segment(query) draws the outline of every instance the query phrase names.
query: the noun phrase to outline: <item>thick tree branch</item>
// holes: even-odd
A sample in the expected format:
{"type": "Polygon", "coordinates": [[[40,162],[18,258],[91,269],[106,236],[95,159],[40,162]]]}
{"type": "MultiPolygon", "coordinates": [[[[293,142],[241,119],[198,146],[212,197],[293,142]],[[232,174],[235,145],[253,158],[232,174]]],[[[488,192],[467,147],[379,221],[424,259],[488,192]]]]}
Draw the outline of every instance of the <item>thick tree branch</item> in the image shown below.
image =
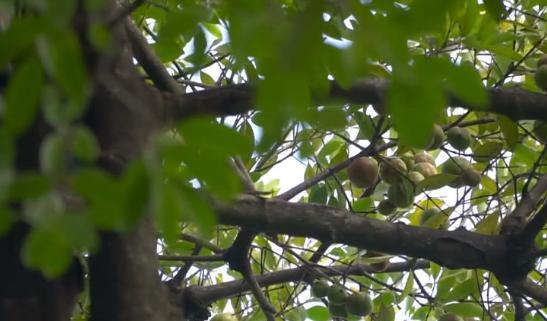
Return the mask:
{"type": "Polygon", "coordinates": [[[510,277],[514,268],[510,259],[506,258],[507,244],[505,236],[486,236],[460,229],[453,231],[444,231],[406,225],[401,223],[392,223],[358,216],[341,209],[321,205],[292,203],[279,200],[260,200],[250,196],[246,196],[231,205],[218,207],[219,220],[223,223],[237,225],[250,228],[256,231],[310,237],[326,242],[340,243],[385,253],[428,259],[450,268],[480,268],[489,270],[505,277],[510,277]]]}
{"type": "MultiPolygon", "coordinates": [[[[193,115],[205,114],[218,115],[232,115],[242,113],[254,108],[253,101],[254,94],[252,86],[245,84],[208,89],[200,92],[184,95],[166,95],[164,108],[167,122],[176,120],[193,115]]],[[[489,101],[485,107],[480,107],[466,103],[454,97],[449,97],[449,105],[455,107],[461,107],[471,110],[495,113],[505,115],[514,120],[532,119],[547,120],[547,95],[514,88],[503,88],[501,89],[488,89],[489,101]]],[[[328,100],[336,99],[351,103],[372,104],[383,104],[389,84],[387,80],[377,79],[366,79],[357,82],[347,90],[332,82],[328,100]]],[[[320,103],[325,101],[317,101],[320,103]]]]}

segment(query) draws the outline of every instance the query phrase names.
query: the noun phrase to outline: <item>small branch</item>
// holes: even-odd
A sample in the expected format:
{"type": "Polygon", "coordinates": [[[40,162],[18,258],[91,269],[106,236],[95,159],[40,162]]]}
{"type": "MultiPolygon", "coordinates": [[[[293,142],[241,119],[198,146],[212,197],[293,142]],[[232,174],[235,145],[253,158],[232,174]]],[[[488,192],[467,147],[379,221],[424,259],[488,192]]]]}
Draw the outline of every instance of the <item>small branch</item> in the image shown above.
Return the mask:
{"type": "Polygon", "coordinates": [[[148,1],[146,0],[136,0],[131,3],[126,5],[122,5],[120,9],[118,9],[118,11],[107,23],[108,26],[112,28],[122,21],[130,15],[137,9],[146,2],[148,1]]]}
{"type": "Polygon", "coordinates": [[[126,19],[125,25],[129,41],[131,45],[136,58],[146,72],[150,77],[158,89],[173,93],[182,94],[183,90],[182,86],[178,85],[176,81],[169,74],[162,63],[155,54],[142,34],[137,26],[130,19],[126,19]]]}
{"type": "MultiPolygon", "coordinates": [[[[306,265],[291,269],[269,273],[256,277],[256,281],[261,287],[265,287],[278,284],[290,282],[299,282],[307,275],[314,272],[326,276],[349,275],[367,275],[373,273],[386,273],[407,271],[410,269],[424,269],[429,268],[430,263],[425,260],[419,260],[416,262],[408,263],[410,262],[391,263],[384,272],[376,272],[373,268],[368,265],[361,264],[347,265],[337,265],[329,267],[320,267],[322,266],[311,267],[306,265]]],[[[218,300],[236,295],[249,290],[249,286],[243,279],[205,287],[201,287],[195,286],[186,288],[196,300],[200,302],[204,305],[210,304],[218,300]]]]}
{"type": "Polygon", "coordinates": [[[252,194],[256,193],[256,191],[253,180],[250,176],[248,171],[239,156],[234,156],[231,163],[234,169],[240,178],[240,181],[241,179],[243,186],[244,184],[245,193],[252,194]]]}
{"type": "MultiPolygon", "coordinates": [[[[195,261],[186,261],[186,263],[179,270],[169,282],[175,285],[176,286],[181,286],[183,281],[185,278],[192,265],[193,265],[195,261]]],[[[197,244],[196,244],[193,249],[191,255],[192,256],[198,256],[200,252],[203,247],[201,245],[197,244]]]]}
{"type": "Polygon", "coordinates": [[[525,321],[525,317],[528,312],[523,303],[522,297],[521,296],[518,292],[511,289],[508,291],[511,296],[513,302],[515,313],[514,321],[525,321]]]}
{"type": "Polygon", "coordinates": [[[249,261],[245,260],[244,266],[244,270],[242,274],[244,278],[255,298],[259,304],[265,315],[268,321],[275,321],[275,314],[277,313],[275,309],[268,300],[262,291],[259,284],[256,279],[252,272],[249,261]]]}
{"type": "Polygon", "coordinates": [[[182,240],[190,242],[208,249],[217,254],[220,254],[225,252],[224,250],[217,246],[211,243],[198,238],[192,235],[184,233],[183,233],[179,236],[182,240]]]}
{"type": "MultiPolygon", "coordinates": [[[[514,210],[503,221],[501,225],[501,233],[505,235],[518,235],[523,229],[527,228],[526,223],[528,218],[533,212],[545,191],[547,190],[547,175],[542,175],[533,189],[528,192],[514,210]]],[[[529,236],[523,235],[521,237],[525,238],[529,236]]],[[[534,233],[533,237],[535,237],[534,233]]]]}
{"type": "Polygon", "coordinates": [[[523,294],[528,296],[536,300],[545,306],[547,306],[547,288],[543,286],[539,285],[535,283],[531,280],[527,278],[527,279],[509,284],[507,285],[523,294]]]}

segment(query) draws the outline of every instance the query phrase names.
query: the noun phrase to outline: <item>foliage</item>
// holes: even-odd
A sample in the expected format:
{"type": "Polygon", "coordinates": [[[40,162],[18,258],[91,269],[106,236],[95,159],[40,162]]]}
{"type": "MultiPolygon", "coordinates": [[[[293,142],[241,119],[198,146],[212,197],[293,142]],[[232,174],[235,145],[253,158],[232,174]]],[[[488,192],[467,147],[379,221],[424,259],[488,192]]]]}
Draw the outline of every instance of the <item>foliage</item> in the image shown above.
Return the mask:
{"type": "MultiPolygon", "coordinates": [[[[159,234],[159,255],[191,255],[195,249],[190,242],[181,240],[180,234],[200,236],[216,246],[201,250],[200,255],[213,255],[213,248],[229,249],[237,229],[219,225],[208,197],[230,200],[243,191],[241,181],[228,160],[237,154],[264,197],[276,197],[296,178],[305,181],[358,153],[368,152],[382,164],[389,157],[412,156],[430,147],[434,123],[446,129],[464,127],[471,136],[469,147],[455,148],[445,142],[430,152],[439,173],[411,183],[402,172],[401,184],[391,188],[403,194],[398,209],[388,216],[377,213],[377,205],[394,191],[383,181],[367,191],[351,184],[345,171],[336,171],[299,194],[297,202],[322,204],[349,210],[355,215],[437,229],[464,228],[488,235],[496,234],[502,218],[515,207],[522,191],[535,184],[537,175],[546,171],[543,164],[544,144],[533,133],[534,121],[517,121],[489,111],[487,89],[516,87],[541,93],[534,80],[537,59],[547,51],[545,0],[495,1],[458,0],[342,1],[265,0],[247,1],[188,1],[168,0],[146,1],[130,15],[150,41],[155,53],[188,93],[229,84],[251,83],[257,91],[255,109],[237,116],[189,118],[154,138],[153,145],[118,178],[95,166],[101,147],[91,131],[80,122],[86,110],[92,83],[77,35],[70,27],[75,1],[24,1],[35,14],[16,19],[0,35],[0,69],[13,71],[0,99],[0,234],[6,233],[17,219],[33,226],[21,254],[25,264],[52,278],[64,273],[74,252],[84,257],[97,251],[100,231],[128,232],[148,210],[154,213],[159,234]],[[390,81],[385,105],[352,104],[328,98],[332,80],[347,89],[361,78],[379,77],[390,81]],[[41,145],[39,171],[15,171],[15,152],[17,141],[39,116],[54,130],[41,145]],[[474,172],[480,173],[480,184],[467,184],[461,173],[441,173],[441,164],[453,157],[466,158],[474,172]],[[84,209],[69,208],[63,201],[63,191],[68,186],[87,201],[84,209]],[[447,105],[452,97],[476,107],[473,111],[447,105]],[[426,209],[442,210],[424,221],[421,217],[426,209]],[[12,203],[21,203],[21,215],[14,213],[12,203]]],[[[433,264],[430,270],[378,273],[369,276],[334,276],[328,281],[356,291],[367,291],[373,299],[373,318],[389,321],[396,310],[397,318],[427,320],[448,313],[483,320],[512,320],[515,312],[506,291],[488,270],[453,270],[433,264]]],[[[304,265],[321,244],[313,238],[257,235],[251,255],[252,270],[263,274],[304,265]]],[[[331,318],[325,299],[310,297],[308,283],[294,282],[267,287],[269,300],[285,320],[327,320],[331,318]]],[[[342,245],[331,245],[318,263],[324,265],[405,261],[409,257],[366,257],[362,249],[342,245]]],[[[223,298],[212,304],[213,313],[234,312],[242,321],[266,320],[252,294],[242,293],[238,297],[223,298]]],[[[195,263],[186,284],[207,286],[241,277],[218,262],[195,263]]],[[[110,49],[107,25],[89,25],[91,44],[102,53],[110,49]]],[[[161,261],[161,271],[166,279],[176,274],[181,262],[161,261]]],[[[546,268],[541,264],[528,276],[539,282],[546,268]]],[[[86,0],[88,10],[99,10],[102,0],[86,0]]],[[[545,232],[536,236],[536,246],[544,248],[545,232]]],[[[533,311],[529,320],[541,320],[539,311],[533,311]]],[[[12,2],[1,2],[6,11],[12,2]]]]}

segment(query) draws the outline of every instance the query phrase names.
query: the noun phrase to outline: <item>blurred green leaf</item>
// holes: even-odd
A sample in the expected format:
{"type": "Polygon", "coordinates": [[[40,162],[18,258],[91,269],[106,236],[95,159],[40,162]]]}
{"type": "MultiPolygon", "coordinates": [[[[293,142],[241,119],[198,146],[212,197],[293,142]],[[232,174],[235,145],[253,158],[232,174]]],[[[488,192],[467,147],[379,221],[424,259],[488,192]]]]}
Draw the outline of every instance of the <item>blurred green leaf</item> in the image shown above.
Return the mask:
{"type": "Polygon", "coordinates": [[[4,124],[13,134],[20,134],[30,126],[36,117],[44,81],[42,72],[42,68],[39,61],[34,57],[30,57],[24,61],[21,65],[17,67],[9,82],[6,90],[4,118],[4,124]]]}

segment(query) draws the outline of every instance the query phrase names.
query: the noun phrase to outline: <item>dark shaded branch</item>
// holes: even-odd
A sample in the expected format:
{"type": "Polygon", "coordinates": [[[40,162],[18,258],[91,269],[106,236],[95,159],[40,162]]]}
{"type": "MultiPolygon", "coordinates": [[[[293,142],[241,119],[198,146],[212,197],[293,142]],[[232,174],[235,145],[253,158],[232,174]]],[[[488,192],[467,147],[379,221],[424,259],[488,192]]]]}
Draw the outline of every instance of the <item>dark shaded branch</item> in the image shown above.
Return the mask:
{"type": "MultiPolygon", "coordinates": [[[[532,232],[530,227],[531,221],[526,227],[526,223],[529,217],[537,206],[543,195],[547,189],[547,175],[542,175],[534,187],[534,188],[528,192],[517,206],[503,221],[501,225],[501,234],[514,235],[522,239],[522,243],[531,235],[527,235],[522,232],[526,228],[527,233],[532,232]]],[[[538,219],[536,219],[534,224],[541,224],[540,229],[545,223],[546,218],[540,215],[538,219]],[[543,219],[543,224],[537,221],[543,219]]],[[[536,236],[533,233],[532,239],[536,236]]],[[[538,231],[536,226],[536,235],[538,231]]]]}
{"type": "MultiPolygon", "coordinates": [[[[297,268],[268,273],[261,276],[256,277],[258,284],[263,287],[290,282],[299,282],[305,279],[308,274],[320,274],[325,276],[346,275],[365,275],[375,273],[375,270],[368,265],[357,264],[353,265],[338,265],[329,267],[313,266],[301,266],[297,268]]],[[[205,287],[194,286],[184,289],[187,291],[200,302],[205,305],[210,304],[220,299],[235,296],[250,289],[244,280],[238,280],[205,287]]],[[[429,268],[429,262],[425,260],[418,260],[420,261],[409,263],[408,262],[394,263],[390,264],[383,273],[397,272],[406,271],[410,269],[422,269],[429,268]]]]}
{"type": "Polygon", "coordinates": [[[535,283],[531,280],[527,278],[523,280],[511,283],[511,284],[507,285],[523,294],[528,296],[536,300],[541,303],[545,306],[547,306],[547,288],[543,286],[539,285],[535,283]]]}
{"type": "Polygon", "coordinates": [[[130,42],[135,56],[137,60],[148,74],[158,89],[174,93],[181,94],[183,93],[183,89],[169,74],[162,63],[151,49],[146,40],[136,25],[130,19],[126,19],[125,27],[127,32],[129,42],[130,42]]]}
{"type": "Polygon", "coordinates": [[[510,272],[505,269],[512,269],[512,262],[505,257],[507,250],[505,237],[496,235],[492,236],[482,235],[461,229],[454,231],[444,231],[377,220],[351,214],[345,210],[316,204],[289,203],[281,200],[260,200],[250,196],[245,196],[230,206],[218,206],[219,219],[221,223],[247,227],[259,232],[286,234],[292,236],[311,237],[326,242],[341,243],[357,247],[395,255],[406,255],[413,257],[429,259],[449,268],[483,268],[501,274],[510,272]]]}
{"type": "Polygon", "coordinates": [[[208,249],[215,253],[219,254],[224,252],[224,250],[216,245],[189,234],[183,233],[179,236],[182,240],[190,242],[208,249]]]}
{"type": "MultiPolygon", "coordinates": [[[[221,116],[239,114],[254,108],[253,101],[254,94],[251,85],[243,84],[209,89],[199,92],[199,96],[195,97],[195,93],[179,96],[165,95],[166,121],[169,122],[193,115],[206,114],[221,116]]],[[[495,113],[505,115],[514,120],[533,119],[547,120],[547,95],[532,92],[516,88],[502,88],[500,89],[488,89],[489,101],[485,107],[480,107],[468,104],[454,97],[449,97],[449,106],[465,108],[471,110],[495,113]]],[[[332,82],[328,100],[341,100],[348,103],[369,104],[384,104],[385,94],[388,90],[389,82],[381,79],[367,79],[358,81],[347,90],[332,82]]],[[[316,103],[325,103],[322,98],[316,103]]]]}
{"type": "Polygon", "coordinates": [[[518,292],[511,289],[509,289],[509,293],[511,296],[513,302],[515,313],[514,321],[524,321],[526,316],[528,312],[523,303],[522,297],[521,296],[518,292]]]}

